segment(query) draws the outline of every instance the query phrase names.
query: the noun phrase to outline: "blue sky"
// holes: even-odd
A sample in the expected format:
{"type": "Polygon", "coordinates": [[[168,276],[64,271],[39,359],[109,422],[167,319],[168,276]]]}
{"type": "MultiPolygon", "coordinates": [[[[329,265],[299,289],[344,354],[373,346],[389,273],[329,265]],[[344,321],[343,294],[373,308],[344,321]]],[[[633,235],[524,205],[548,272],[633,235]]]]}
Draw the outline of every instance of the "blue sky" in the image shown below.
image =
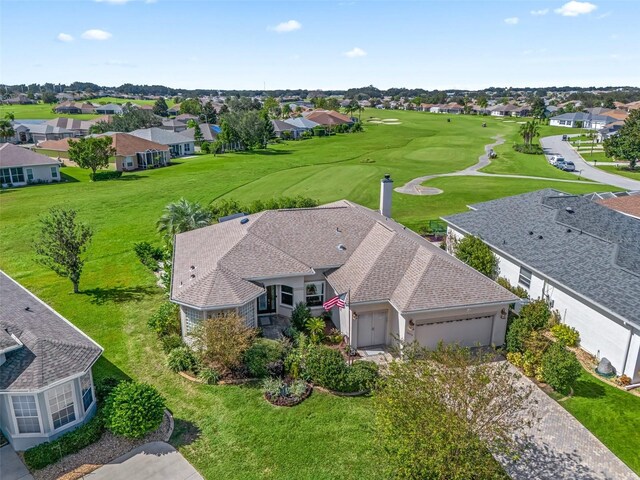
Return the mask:
{"type": "Polygon", "coordinates": [[[160,84],[180,88],[267,89],[284,88],[339,89],[372,84],[380,88],[403,87],[478,89],[491,86],[640,85],[640,1],[416,1],[307,1],[125,0],[0,0],[0,84],[88,81],[103,85],[138,84],[160,84]]]}

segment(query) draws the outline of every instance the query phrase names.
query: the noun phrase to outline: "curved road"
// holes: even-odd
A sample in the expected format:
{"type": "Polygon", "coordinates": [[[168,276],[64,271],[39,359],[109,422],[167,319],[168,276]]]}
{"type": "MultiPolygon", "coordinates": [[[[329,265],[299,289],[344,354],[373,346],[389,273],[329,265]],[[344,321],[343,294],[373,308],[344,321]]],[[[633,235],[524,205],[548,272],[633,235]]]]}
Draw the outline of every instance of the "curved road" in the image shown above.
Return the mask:
{"type": "Polygon", "coordinates": [[[574,163],[576,167],[576,171],[581,171],[581,176],[597,182],[610,185],[628,190],[640,190],[640,181],[607,172],[589,165],[571,146],[569,142],[562,140],[562,135],[540,138],[540,142],[547,156],[556,155],[560,155],[574,163]]]}

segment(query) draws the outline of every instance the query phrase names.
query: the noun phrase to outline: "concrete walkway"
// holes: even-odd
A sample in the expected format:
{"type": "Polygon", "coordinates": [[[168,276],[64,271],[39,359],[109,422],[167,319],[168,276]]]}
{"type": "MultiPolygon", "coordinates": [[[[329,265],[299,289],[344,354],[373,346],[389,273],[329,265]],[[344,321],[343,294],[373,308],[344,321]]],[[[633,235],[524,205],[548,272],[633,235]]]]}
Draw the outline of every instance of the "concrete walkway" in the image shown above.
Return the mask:
{"type": "MultiPolygon", "coordinates": [[[[639,480],[638,476],[617,457],[589,431],[558,403],[543,392],[534,384],[532,398],[538,401],[536,410],[541,421],[528,430],[517,441],[527,446],[520,458],[516,460],[499,459],[513,480],[639,480]]],[[[522,379],[523,385],[532,385],[531,381],[523,375],[522,379]]]]}
{"type": "Polygon", "coordinates": [[[580,154],[574,150],[568,141],[562,141],[562,135],[541,138],[540,143],[548,157],[552,155],[560,155],[574,163],[577,171],[581,171],[581,176],[597,182],[610,185],[628,190],[640,190],[640,181],[607,172],[592,166],[585,161],[580,154]]]}
{"type": "Polygon", "coordinates": [[[0,480],[33,480],[33,476],[29,472],[11,445],[8,445],[0,448],[0,480]]]}
{"type": "Polygon", "coordinates": [[[521,175],[497,174],[486,173],[479,170],[489,165],[491,161],[488,156],[490,150],[499,145],[504,144],[504,138],[499,135],[493,138],[497,141],[485,146],[485,153],[479,157],[477,163],[463,170],[449,173],[424,176],[416,178],[399,187],[395,188],[396,192],[412,195],[437,195],[444,192],[436,187],[425,187],[421,184],[433,178],[456,176],[480,176],[506,178],[517,178],[570,183],[593,184],[592,182],[577,180],[560,179],[544,177],[521,175]]]}
{"type": "Polygon", "coordinates": [[[93,480],[203,480],[203,478],[187,460],[169,444],[162,442],[151,442],[141,446],[86,475],[85,478],[93,480]]]}

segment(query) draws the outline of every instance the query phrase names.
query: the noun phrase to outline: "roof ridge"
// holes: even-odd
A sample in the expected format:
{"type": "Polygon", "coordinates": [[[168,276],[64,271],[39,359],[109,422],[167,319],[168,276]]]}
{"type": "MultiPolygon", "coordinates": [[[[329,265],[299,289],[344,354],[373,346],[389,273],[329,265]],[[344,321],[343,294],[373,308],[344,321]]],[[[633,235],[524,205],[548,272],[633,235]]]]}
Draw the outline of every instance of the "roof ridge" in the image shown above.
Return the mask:
{"type": "MultiPolygon", "coordinates": [[[[356,296],[371,272],[379,261],[382,255],[389,249],[391,242],[395,236],[395,232],[386,229],[388,233],[382,231],[381,233],[385,234],[384,243],[378,253],[378,254],[367,267],[355,286],[350,289],[354,292],[354,296],[356,296]]],[[[384,225],[380,225],[376,222],[344,264],[348,263],[367,241],[372,241],[371,235],[374,234],[377,226],[384,227],[384,225]]]]}

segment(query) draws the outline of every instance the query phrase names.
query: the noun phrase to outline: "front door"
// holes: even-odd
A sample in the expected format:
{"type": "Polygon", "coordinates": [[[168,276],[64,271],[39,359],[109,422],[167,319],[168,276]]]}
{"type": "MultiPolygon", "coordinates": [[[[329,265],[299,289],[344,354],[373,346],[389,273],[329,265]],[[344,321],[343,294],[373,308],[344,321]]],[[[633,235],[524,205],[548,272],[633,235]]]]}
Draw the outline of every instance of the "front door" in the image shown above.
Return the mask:
{"type": "Polygon", "coordinates": [[[357,326],[358,330],[357,337],[358,343],[357,341],[358,348],[382,345],[386,344],[386,333],[387,311],[378,311],[374,312],[369,312],[358,315],[357,326]]]}
{"type": "Polygon", "coordinates": [[[257,301],[258,303],[257,310],[259,315],[272,314],[276,312],[276,285],[266,286],[266,292],[259,297],[257,301]]]}

